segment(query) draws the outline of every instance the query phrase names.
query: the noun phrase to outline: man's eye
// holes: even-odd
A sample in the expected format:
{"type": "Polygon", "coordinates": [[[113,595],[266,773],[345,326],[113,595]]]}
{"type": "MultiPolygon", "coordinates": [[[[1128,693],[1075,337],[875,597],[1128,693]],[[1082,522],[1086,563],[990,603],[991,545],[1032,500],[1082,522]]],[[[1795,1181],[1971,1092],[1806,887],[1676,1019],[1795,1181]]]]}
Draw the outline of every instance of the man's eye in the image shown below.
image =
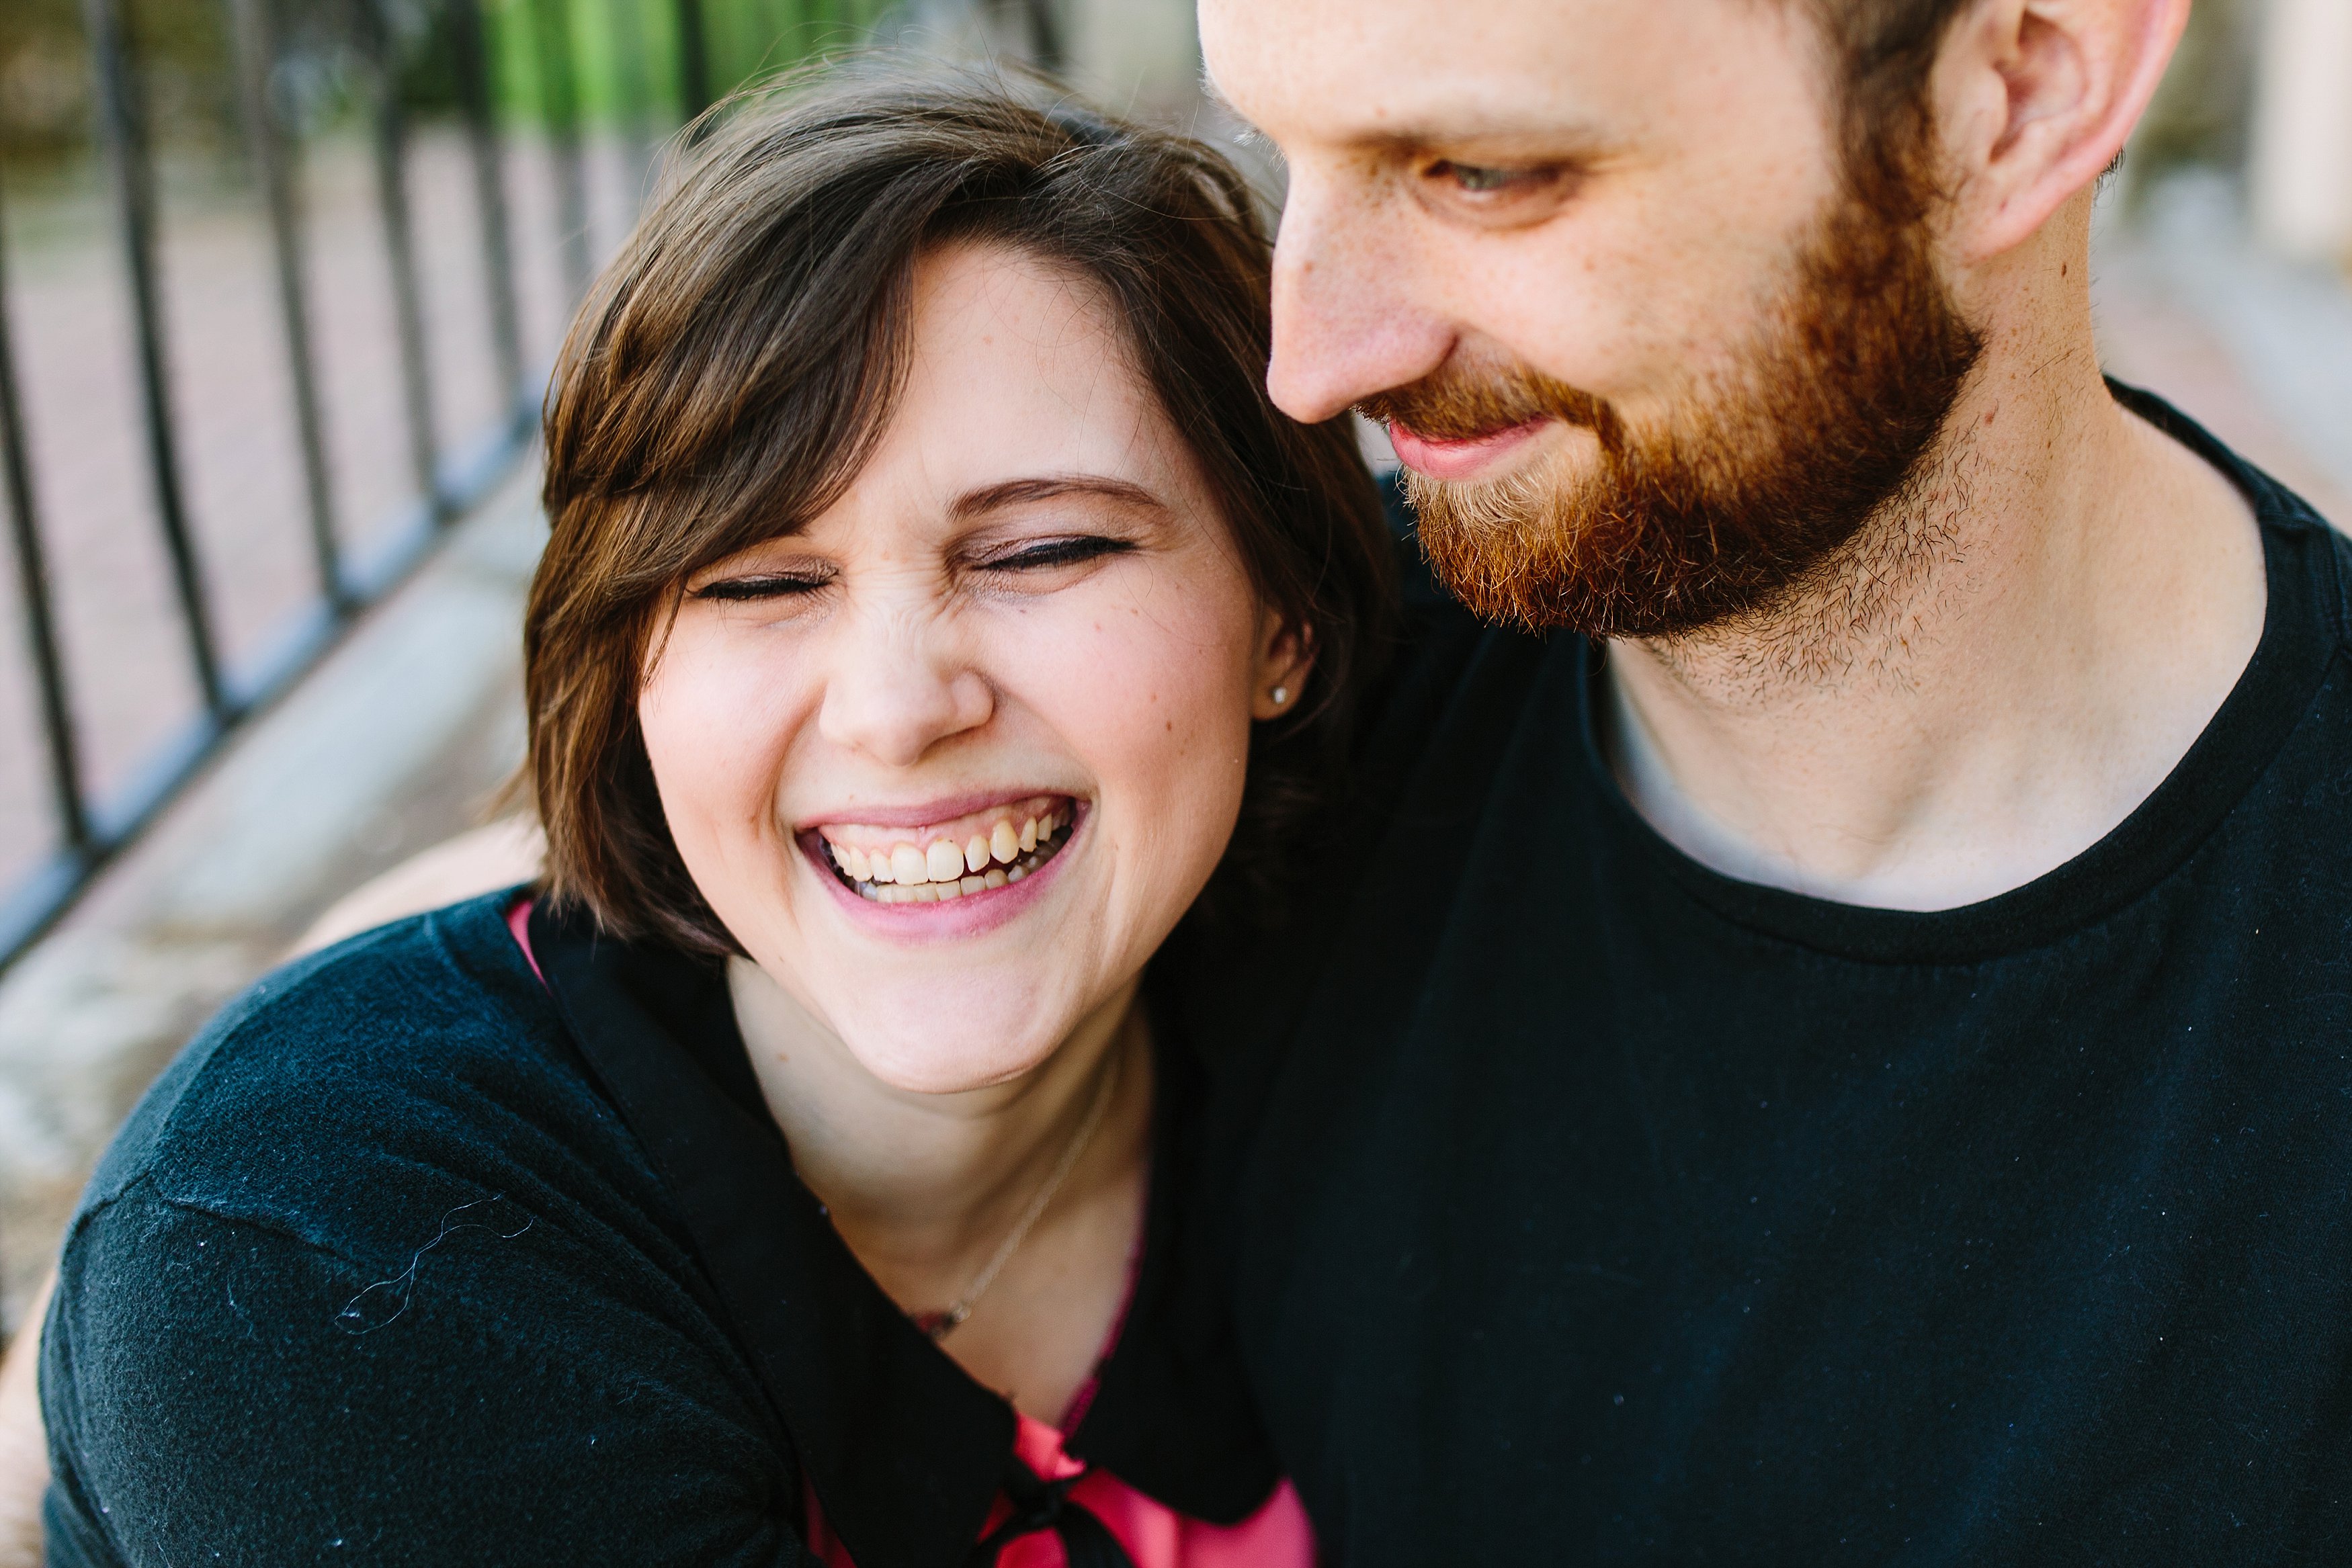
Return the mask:
{"type": "Polygon", "coordinates": [[[1555,165],[1513,166],[1474,165],[1444,159],[1430,166],[1427,175],[1469,195],[1492,195],[1505,193],[1532,193],[1559,184],[1562,170],[1555,165]]]}
{"type": "Polygon", "coordinates": [[[694,591],[693,597],[698,600],[728,601],[751,601],[804,596],[826,587],[829,579],[802,575],[772,575],[726,579],[708,583],[694,591]]]}
{"type": "Polygon", "coordinates": [[[1521,172],[1499,168],[1447,162],[1439,166],[1465,191],[1478,193],[1493,192],[1508,188],[1515,182],[1525,178],[1521,172]]]}
{"type": "Polygon", "coordinates": [[[989,570],[1033,570],[1070,565],[1132,550],[1134,547],[1127,541],[1091,536],[1041,541],[995,558],[984,563],[989,570]]]}

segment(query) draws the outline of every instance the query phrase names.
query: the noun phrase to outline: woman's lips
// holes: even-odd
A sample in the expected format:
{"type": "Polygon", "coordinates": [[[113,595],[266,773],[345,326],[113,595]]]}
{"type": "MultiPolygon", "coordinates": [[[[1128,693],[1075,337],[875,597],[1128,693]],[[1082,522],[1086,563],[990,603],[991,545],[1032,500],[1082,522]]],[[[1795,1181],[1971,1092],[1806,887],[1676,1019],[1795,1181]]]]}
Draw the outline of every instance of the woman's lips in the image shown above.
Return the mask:
{"type": "Polygon", "coordinates": [[[854,823],[827,823],[809,831],[808,848],[845,889],[867,903],[887,905],[937,904],[1002,890],[1032,875],[1055,856],[1077,821],[1078,801],[1068,796],[1041,795],[1005,800],[951,818],[895,827],[854,823]]]}
{"type": "Polygon", "coordinates": [[[1549,421],[1539,419],[1469,438],[1440,439],[1423,436],[1401,423],[1391,423],[1389,433],[1399,459],[1408,466],[1431,478],[1445,481],[1471,481],[1493,473],[1544,429],[1549,421]]]}
{"type": "Polygon", "coordinates": [[[866,855],[868,878],[855,877],[845,846],[831,836],[841,829],[810,830],[800,835],[803,850],[845,913],[868,929],[893,938],[950,939],[978,935],[1011,921],[1058,879],[1069,844],[1083,830],[1090,812],[1086,803],[1068,797],[1054,797],[1059,804],[1035,820],[1034,847],[1023,850],[1016,836],[1011,862],[996,860],[996,844],[991,841],[984,871],[971,871],[971,851],[979,846],[967,842],[961,877],[930,877],[933,870],[945,873],[949,841],[944,835],[932,841],[940,857],[935,869],[927,849],[921,881],[896,881],[896,856],[866,855]],[[890,882],[879,881],[875,873],[894,876],[890,882]]]}
{"type": "MultiPolygon", "coordinates": [[[[1002,886],[1007,873],[1015,881],[1035,866],[1027,863],[1075,821],[1075,802],[1067,796],[1043,795],[1003,801],[955,818],[893,827],[861,824],[825,824],[815,830],[828,859],[843,878],[869,898],[878,890],[924,891],[920,902],[932,902],[982,890],[972,883],[985,877],[989,886],[1002,886]]],[[[881,903],[906,902],[885,892],[881,903]]]]}

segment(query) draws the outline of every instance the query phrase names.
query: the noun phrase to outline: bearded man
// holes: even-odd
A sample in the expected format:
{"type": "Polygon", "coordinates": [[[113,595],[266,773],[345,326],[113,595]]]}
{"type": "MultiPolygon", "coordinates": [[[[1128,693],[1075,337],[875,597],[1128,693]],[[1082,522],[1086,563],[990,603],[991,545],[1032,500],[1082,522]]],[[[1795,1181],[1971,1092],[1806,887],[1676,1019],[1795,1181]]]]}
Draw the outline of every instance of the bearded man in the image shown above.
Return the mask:
{"type": "Polygon", "coordinates": [[[1486,624],[1433,606],[1360,772],[1362,799],[1307,928],[1193,1000],[1202,1028],[1237,1041],[1234,1301],[1268,1428],[1333,1560],[1343,1563],[2342,1562],[2352,1550],[2352,699],[2345,547],[2305,505],[2158,401],[2102,381],[2086,287],[2091,207],[2186,22],[2182,0],[1202,0],[1210,78],[1286,157],[1271,388],[1302,421],[1362,409],[1389,424],[1434,573],[1486,624]]]}

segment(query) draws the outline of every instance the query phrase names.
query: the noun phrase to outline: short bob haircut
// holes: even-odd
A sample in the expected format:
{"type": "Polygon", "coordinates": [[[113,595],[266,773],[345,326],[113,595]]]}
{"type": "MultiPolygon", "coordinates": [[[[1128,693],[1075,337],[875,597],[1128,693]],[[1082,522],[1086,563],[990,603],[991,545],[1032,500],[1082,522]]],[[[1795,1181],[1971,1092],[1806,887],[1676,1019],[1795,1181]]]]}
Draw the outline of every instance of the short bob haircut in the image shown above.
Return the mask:
{"type": "Polygon", "coordinates": [[[1124,328],[1137,367],[1190,447],[1262,602],[1310,638],[1316,664],[1296,712],[1256,728],[1239,829],[1212,886],[1213,902],[1244,913],[1278,894],[1277,853],[1297,840],[1337,775],[1392,615],[1392,557],[1376,492],[1344,419],[1311,428],[1288,420],[1268,402],[1270,246],[1246,186],[1229,162],[1202,144],[1086,111],[1042,85],[897,70],[869,61],[735,100],[721,110],[581,308],[561,353],[544,414],[549,542],[530,592],[524,638],[530,788],[549,839],[544,894],[587,910],[610,933],[714,955],[741,951],[694,886],[667,828],[635,712],[651,651],[691,573],[818,516],[853,482],[891,415],[908,363],[912,270],[927,250],[961,242],[1001,245],[1041,258],[1099,286],[1124,328]]]}

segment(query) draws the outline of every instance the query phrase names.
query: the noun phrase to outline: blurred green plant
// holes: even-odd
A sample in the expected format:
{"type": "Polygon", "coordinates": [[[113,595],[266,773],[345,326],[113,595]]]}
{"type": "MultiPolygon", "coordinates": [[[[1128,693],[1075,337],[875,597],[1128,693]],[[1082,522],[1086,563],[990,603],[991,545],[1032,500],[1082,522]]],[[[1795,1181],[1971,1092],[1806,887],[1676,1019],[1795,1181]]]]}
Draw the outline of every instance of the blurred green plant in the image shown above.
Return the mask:
{"type": "MultiPolygon", "coordinates": [[[[572,42],[579,113],[587,123],[627,123],[650,116],[674,124],[684,118],[678,6],[674,0],[485,0],[499,74],[499,95],[505,113],[522,118],[544,118],[551,108],[543,42],[555,27],[572,42]],[[551,28],[549,9],[560,9],[562,16],[551,28]]],[[[705,42],[706,89],[713,99],[824,52],[854,48],[865,43],[890,0],[699,0],[705,42]]]]}
{"type": "MultiPolygon", "coordinates": [[[[686,110],[679,37],[680,0],[481,0],[495,60],[498,109],[511,125],[544,124],[561,100],[546,56],[551,44],[569,45],[573,102],[580,122],[647,132],[678,124],[686,110]]],[[[358,5],[375,4],[398,52],[403,99],[420,115],[456,111],[457,89],[447,0],[278,0],[281,50],[272,86],[282,115],[305,132],[331,129],[361,110],[358,5]]],[[[80,0],[7,0],[0,5],[0,159],[18,167],[84,155],[94,142],[93,101],[80,0]]],[[[157,143],[192,150],[231,151],[237,136],[226,0],[118,0],[142,62],[149,114],[157,143]]],[[[698,0],[704,39],[704,89],[713,98],[820,54],[865,43],[892,0],[698,0]]]]}

